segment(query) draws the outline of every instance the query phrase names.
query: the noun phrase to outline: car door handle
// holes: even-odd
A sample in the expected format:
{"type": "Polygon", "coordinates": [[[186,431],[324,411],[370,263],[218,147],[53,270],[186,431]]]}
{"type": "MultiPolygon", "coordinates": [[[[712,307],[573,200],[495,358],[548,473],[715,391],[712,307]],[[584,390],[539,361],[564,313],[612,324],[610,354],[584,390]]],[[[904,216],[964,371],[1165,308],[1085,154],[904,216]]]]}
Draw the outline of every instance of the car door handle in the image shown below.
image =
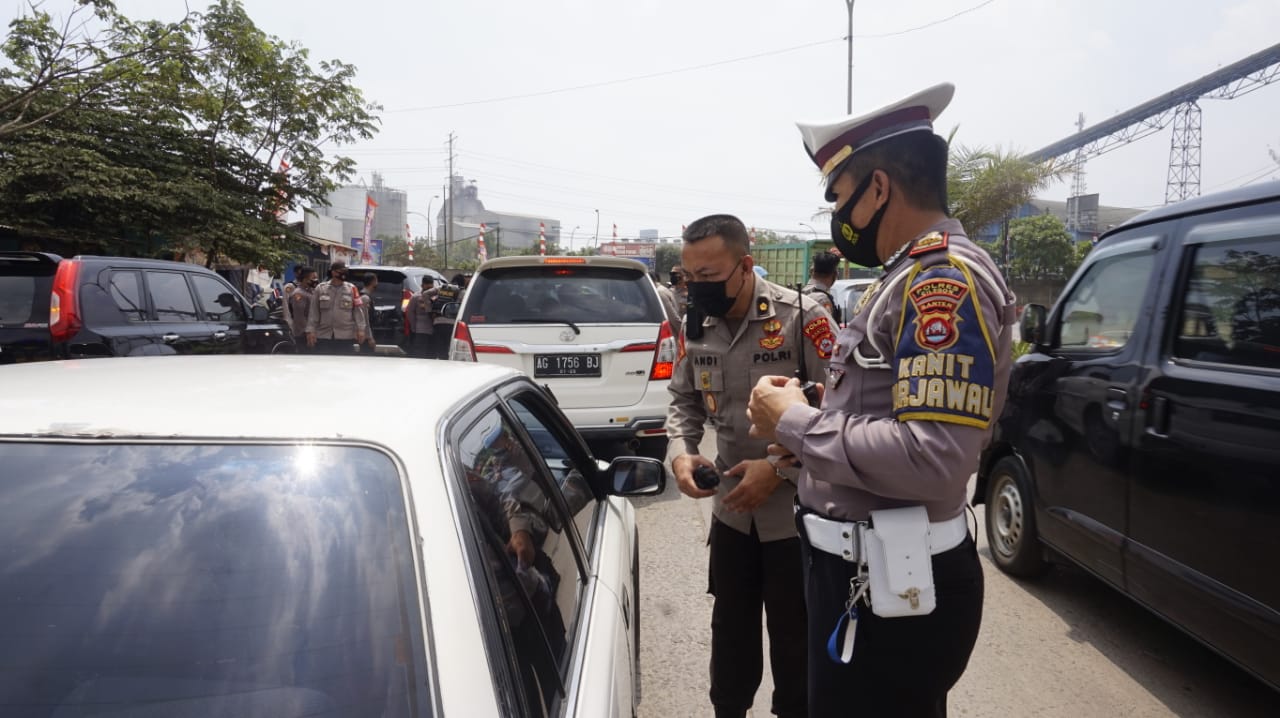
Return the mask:
{"type": "Polygon", "coordinates": [[[1147,430],[1151,435],[1162,438],[1168,438],[1170,412],[1169,401],[1167,397],[1159,396],[1152,400],[1149,413],[1149,425],[1147,430]]]}
{"type": "Polygon", "coordinates": [[[1128,392],[1123,389],[1115,388],[1109,388],[1107,391],[1107,407],[1115,411],[1121,411],[1128,408],[1128,392]]]}
{"type": "Polygon", "coordinates": [[[162,336],[162,340],[166,343],[172,343],[176,342],[180,339],[180,335],[176,334],[166,334],[162,336]]]}
{"type": "Polygon", "coordinates": [[[227,336],[227,332],[223,331],[218,331],[213,333],[213,339],[217,341],[225,340],[227,336]]]}

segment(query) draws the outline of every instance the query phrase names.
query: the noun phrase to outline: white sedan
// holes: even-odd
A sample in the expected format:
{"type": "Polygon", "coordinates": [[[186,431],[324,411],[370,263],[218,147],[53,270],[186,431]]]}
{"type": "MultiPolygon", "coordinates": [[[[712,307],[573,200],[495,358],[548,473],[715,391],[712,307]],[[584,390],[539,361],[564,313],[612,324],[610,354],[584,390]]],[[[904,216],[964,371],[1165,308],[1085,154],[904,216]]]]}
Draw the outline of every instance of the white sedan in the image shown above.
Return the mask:
{"type": "Polygon", "coordinates": [[[513,370],[487,365],[390,359],[225,356],[140,358],[30,364],[0,369],[0,716],[31,716],[377,716],[633,716],[638,702],[638,543],[632,507],[619,496],[659,493],[666,475],[659,461],[622,457],[606,468],[594,459],[543,389],[513,370]],[[347,400],[358,386],[361,404],[347,400]]]}

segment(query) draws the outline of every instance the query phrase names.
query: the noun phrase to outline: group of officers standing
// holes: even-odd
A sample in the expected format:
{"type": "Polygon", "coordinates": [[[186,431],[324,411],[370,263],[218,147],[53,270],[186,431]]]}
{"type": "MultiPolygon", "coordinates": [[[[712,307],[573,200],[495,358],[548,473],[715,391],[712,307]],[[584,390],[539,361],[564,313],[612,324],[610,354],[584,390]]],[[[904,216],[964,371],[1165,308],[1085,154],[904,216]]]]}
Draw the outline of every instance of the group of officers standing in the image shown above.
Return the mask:
{"type": "MultiPolygon", "coordinates": [[[[300,266],[296,269],[295,283],[285,289],[284,318],[291,331],[297,352],[334,355],[349,355],[356,352],[372,355],[378,349],[373,333],[374,294],[379,282],[376,274],[369,272],[360,277],[361,287],[347,281],[349,270],[343,261],[330,264],[328,281],[321,283],[315,268],[300,266]]],[[[436,304],[441,291],[425,276],[421,289],[409,299],[404,311],[403,331],[407,339],[406,347],[410,357],[447,359],[454,320],[444,316],[436,304]]],[[[466,286],[466,276],[459,274],[453,280],[459,292],[466,286]]],[[[461,301],[461,293],[455,299],[461,301]]]]}
{"type": "Polygon", "coordinates": [[[864,293],[842,325],[833,319],[829,291],[835,263],[821,256],[814,264],[819,284],[799,292],[770,283],[754,271],[747,229],[735,216],[715,214],[695,221],[684,231],[680,282],[688,300],[670,392],[668,458],[680,490],[689,497],[713,499],[708,589],[713,598],[710,697],[717,718],[747,714],[762,677],[761,610],[765,615],[774,685],[771,709],[777,716],[945,716],[947,693],[962,675],[976,641],[982,613],[983,577],[965,511],[967,483],[1003,404],[1009,371],[1014,299],[991,260],[946,213],[947,142],[932,131],[932,121],[950,101],[955,88],[945,83],[866,115],[800,126],[807,152],[825,177],[827,200],[834,203],[831,239],[844,257],[864,267],[883,267],[883,275],[864,293]],[[927,512],[927,538],[937,607],[923,615],[883,618],[865,597],[866,548],[858,545],[873,511],[920,506],[927,512]],[[707,458],[698,449],[708,422],[716,429],[716,456],[707,458]],[[720,483],[707,487],[708,467],[720,483]]]}

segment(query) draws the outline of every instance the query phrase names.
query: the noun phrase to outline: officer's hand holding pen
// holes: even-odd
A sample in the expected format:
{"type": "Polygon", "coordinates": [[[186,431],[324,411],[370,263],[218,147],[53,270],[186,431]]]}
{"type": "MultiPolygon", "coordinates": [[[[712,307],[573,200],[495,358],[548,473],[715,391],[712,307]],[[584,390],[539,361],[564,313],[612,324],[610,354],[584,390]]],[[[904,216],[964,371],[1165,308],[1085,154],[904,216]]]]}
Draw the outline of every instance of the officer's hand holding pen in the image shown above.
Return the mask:
{"type": "Polygon", "coordinates": [[[693,474],[694,469],[704,465],[715,469],[715,464],[701,455],[683,454],[675,458],[672,463],[672,470],[675,475],[678,487],[682,493],[693,498],[704,498],[713,496],[717,493],[716,489],[700,489],[694,481],[693,474]]]}
{"type": "Polygon", "coordinates": [[[727,471],[727,475],[743,477],[740,482],[723,500],[724,507],[731,511],[744,513],[752,511],[759,507],[783,480],[768,460],[748,460],[739,463],[727,471]]]}
{"type": "MultiPolygon", "coordinates": [[[[749,433],[750,437],[775,441],[777,424],[787,409],[796,404],[808,406],[809,402],[801,389],[801,384],[798,379],[779,376],[766,376],[761,378],[752,391],[747,411],[748,418],[752,423],[749,433]]],[[[825,391],[825,386],[817,385],[820,400],[825,391]]]]}

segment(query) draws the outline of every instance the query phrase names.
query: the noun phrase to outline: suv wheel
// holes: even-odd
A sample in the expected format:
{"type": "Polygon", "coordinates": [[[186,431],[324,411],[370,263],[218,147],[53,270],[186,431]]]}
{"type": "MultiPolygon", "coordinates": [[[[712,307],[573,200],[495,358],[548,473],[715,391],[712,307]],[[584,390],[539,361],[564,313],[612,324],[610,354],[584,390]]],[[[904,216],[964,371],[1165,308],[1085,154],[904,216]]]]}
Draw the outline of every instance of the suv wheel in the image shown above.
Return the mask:
{"type": "Polygon", "coordinates": [[[991,472],[986,499],[986,529],[989,547],[996,566],[1006,573],[1016,576],[1031,577],[1043,574],[1050,567],[1044,560],[1038,538],[1030,483],[1022,463],[1016,457],[1008,456],[998,460],[991,472]]]}

